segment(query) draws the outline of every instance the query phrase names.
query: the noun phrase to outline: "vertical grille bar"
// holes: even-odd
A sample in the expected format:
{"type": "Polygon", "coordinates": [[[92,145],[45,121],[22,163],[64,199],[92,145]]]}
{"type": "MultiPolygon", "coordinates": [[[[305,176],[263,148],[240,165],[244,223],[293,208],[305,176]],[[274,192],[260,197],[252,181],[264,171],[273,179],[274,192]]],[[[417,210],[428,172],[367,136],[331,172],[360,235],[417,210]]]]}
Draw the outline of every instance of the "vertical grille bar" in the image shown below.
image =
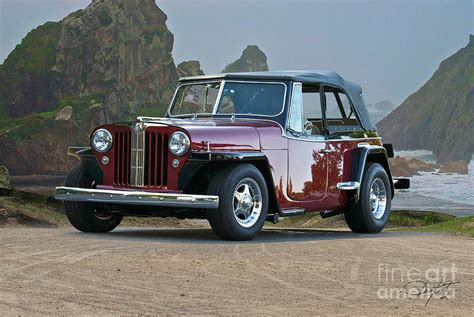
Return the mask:
{"type": "Polygon", "coordinates": [[[121,147],[121,149],[116,151],[116,155],[115,178],[119,181],[121,171],[123,171],[123,183],[128,186],[157,188],[167,186],[167,178],[168,152],[167,148],[168,136],[164,129],[153,127],[137,133],[136,132],[124,133],[123,137],[117,137],[121,142],[122,146],[117,146],[117,148],[121,147]]]}

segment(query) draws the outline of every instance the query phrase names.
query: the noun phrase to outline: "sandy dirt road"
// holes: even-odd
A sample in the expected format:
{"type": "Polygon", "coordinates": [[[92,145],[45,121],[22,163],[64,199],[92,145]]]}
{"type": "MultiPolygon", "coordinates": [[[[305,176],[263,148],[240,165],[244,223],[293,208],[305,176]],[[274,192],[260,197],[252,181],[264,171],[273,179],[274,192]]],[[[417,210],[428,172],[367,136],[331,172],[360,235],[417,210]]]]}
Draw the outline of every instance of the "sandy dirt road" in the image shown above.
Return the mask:
{"type": "Polygon", "coordinates": [[[474,315],[474,240],[469,238],[432,234],[386,232],[379,235],[357,235],[344,231],[267,229],[254,242],[238,243],[220,241],[207,229],[173,229],[123,228],[105,235],[79,233],[68,227],[56,229],[38,228],[0,228],[0,315],[75,314],[247,314],[300,315],[329,314],[364,315],[399,314],[474,315]],[[438,293],[425,305],[428,295],[422,294],[415,298],[406,298],[406,292],[399,292],[410,278],[416,280],[418,270],[424,281],[426,273],[434,281],[443,268],[446,272],[444,283],[454,280],[459,283],[436,288],[438,293]]]}

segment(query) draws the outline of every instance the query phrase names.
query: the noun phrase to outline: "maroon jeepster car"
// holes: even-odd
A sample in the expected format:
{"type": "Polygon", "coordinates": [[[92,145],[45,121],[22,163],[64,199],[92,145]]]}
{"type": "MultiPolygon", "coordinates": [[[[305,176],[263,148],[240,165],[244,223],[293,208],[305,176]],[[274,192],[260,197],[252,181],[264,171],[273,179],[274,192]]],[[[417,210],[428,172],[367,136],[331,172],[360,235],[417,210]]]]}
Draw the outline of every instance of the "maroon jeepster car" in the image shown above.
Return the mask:
{"type": "Polygon", "coordinates": [[[392,146],[382,143],[368,114],[362,96],[362,89],[333,72],[307,71],[284,72],[240,73],[182,78],[164,119],[140,117],[134,122],[109,124],[96,128],[91,134],[91,147],[69,149],[69,154],[77,157],[80,161],[71,171],[64,187],[56,188],[55,198],[64,201],[67,216],[74,227],[84,232],[108,232],[118,226],[124,216],[150,216],[207,219],[215,233],[223,239],[246,240],[255,237],[261,230],[266,220],[276,222],[281,218],[317,211],[326,218],[343,212],[348,225],[354,232],[365,233],[381,232],[388,219],[395,188],[409,188],[408,179],[392,179],[387,157],[393,156],[392,146]]]}

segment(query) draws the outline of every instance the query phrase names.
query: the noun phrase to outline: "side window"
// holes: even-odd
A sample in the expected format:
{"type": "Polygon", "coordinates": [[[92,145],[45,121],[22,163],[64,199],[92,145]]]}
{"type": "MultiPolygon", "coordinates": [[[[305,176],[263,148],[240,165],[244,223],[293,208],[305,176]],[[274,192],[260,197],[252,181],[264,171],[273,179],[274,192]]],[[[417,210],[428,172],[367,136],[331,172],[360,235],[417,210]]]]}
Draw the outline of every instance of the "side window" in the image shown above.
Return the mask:
{"type": "Polygon", "coordinates": [[[302,85],[298,83],[293,85],[293,91],[291,105],[291,110],[289,120],[289,127],[294,131],[299,133],[303,133],[303,124],[302,120],[303,118],[302,114],[303,108],[303,98],[302,85]]]}
{"type": "Polygon", "coordinates": [[[304,136],[308,137],[322,134],[322,114],[321,101],[319,89],[319,85],[303,85],[300,83],[295,83],[293,89],[291,112],[289,118],[289,128],[294,132],[300,133],[302,137],[304,136]]]}
{"type": "Polygon", "coordinates": [[[325,86],[324,91],[326,103],[326,112],[327,126],[330,133],[341,133],[357,131],[361,129],[360,126],[347,95],[340,89],[332,87],[325,86]]]}

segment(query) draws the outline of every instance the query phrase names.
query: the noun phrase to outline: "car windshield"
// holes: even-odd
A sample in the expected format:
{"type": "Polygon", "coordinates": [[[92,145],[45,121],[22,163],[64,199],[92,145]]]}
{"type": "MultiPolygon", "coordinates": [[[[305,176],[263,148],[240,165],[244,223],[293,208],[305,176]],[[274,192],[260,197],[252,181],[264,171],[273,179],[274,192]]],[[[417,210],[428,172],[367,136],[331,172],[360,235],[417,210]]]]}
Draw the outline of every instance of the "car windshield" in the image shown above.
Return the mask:
{"type": "Polygon", "coordinates": [[[263,83],[233,82],[228,82],[197,83],[181,85],[178,89],[169,112],[171,116],[184,116],[198,114],[234,114],[257,115],[274,116],[278,114],[282,111],[285,96],[286,86],[281,83],[263,83]],[[225,85],[222,89],[220,85],[225,85]],[[220,89],[222,92],[219,97],[220,89]]]}

